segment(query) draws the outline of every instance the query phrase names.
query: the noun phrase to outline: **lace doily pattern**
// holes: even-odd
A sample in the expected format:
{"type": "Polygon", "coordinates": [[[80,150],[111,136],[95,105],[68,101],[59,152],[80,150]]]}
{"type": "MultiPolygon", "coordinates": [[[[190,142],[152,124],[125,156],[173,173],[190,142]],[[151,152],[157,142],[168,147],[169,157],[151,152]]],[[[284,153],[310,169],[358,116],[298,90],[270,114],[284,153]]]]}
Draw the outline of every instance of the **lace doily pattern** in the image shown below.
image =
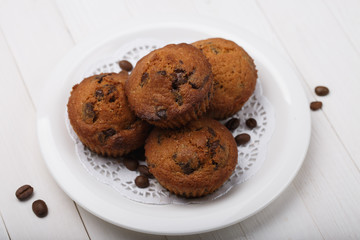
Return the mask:
{"type": "MultiPolygon", "coordinates": [[[[233,133],[234,137],[241,133],[246,133],[251,136],[251,140],[246,144],[238,147],[238,163],[234,172],[226,183],[222,187],[212,194],[198,199],[186,199],[178,197],[170,193],[165,189],[154,179],[150,179],[150,186],[147,188],[138,188],[135,184],[134,179],[139,175],[139,171],[130,171],[124,166],[122,158],[115,159],[102,157],[92,152],[81,143],[72,129],[66,113],[66,123],[70,134],[74,141],[77,154],[85,169],[100,182],[110,185],[124,196],[132,200],[143,203],[152,204],[179,204],[200,203],[218,198],[224,195],[234,186],[250,179],[261,167],[266,157],[266,148],[275,127],[275,120],[273,108],[269,102],[262,94],[261,84],[259,79],[254,93],[240,111],[233,116],[240,119],[240,126],[233,133]],[[257,127],[251,130],[246,127],[245,120],[251,117],[257,120],[257,127]]],[[[88,71],[84,73],[84,78],[95,74],[113,72],[120,72],[118,62],[125,59],[135,65],[137,61],[151,51],[164,45],[162,42],[148,39],[138,39],[125,45],[112,56],[96,63],[90,67],[88,71]]],[[[147,164],[144,162],[139,164],[147,164]]]]}

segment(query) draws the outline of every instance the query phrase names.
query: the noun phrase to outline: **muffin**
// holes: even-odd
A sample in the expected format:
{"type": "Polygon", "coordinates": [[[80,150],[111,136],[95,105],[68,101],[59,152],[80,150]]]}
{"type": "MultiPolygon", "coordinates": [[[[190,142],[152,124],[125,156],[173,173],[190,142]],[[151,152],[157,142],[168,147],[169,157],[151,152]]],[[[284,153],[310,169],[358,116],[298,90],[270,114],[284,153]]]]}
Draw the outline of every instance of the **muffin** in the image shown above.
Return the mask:
{"type": "Polygon", "coordinates": [[[191,44],[199,49],[200,49],[207,58],[211,64],[214,77],[214,96],[210,104],[210,108],[208,112],[209,116],[218,119],[224,119],[229,117],[239,111],[252,94],[254,92],[257,78],[257,71],[253,59],[249,56],[245,50],[232,41],[220,38],[213,38],[195,42],[191,44]]]}
{"type": "Polygon", "coordinates": [[[162,186],[177,195],[187,197],[200,197],[212,193],[222,185],[231,175],[234,170],[237,163],[237,146],[231,133],[224,126],[214,119],[203,118],[199,120],[190,122],[187,126],[179,129],[166,129],[154,128],[146,140],[145,149],[146,160],[150,171],[162,186]]]}
{"type": "Polygon", "coordinates": [[[89,77],[83,80],[80,84],[76,84],[73,88],[67,106],[70,123],[82,143],[91,150],[102,155],[117,157],[127,153],[142,146],[149,132],[150,128],[149,124],[137,118],[128,105],[127,99],[124,92],[124,85],[128,76],[128,72],[122,72],[118,74],[114,73],[102,74],[89,77]]]}
{"type": "Polygon", "coordinates": [[[152,124],[162,128],[172,128],[181,126],[192,120],[196,119],[205,113],[209,105],[209,102],[212,97],[212,86],[213,78],[210,64],[200,50],[188,44],[183,43],[179,44],[171,44],[159,49],[153,51],[138,61],[125,85],[126,94],[131,108],[138,117],[152,124]]]}

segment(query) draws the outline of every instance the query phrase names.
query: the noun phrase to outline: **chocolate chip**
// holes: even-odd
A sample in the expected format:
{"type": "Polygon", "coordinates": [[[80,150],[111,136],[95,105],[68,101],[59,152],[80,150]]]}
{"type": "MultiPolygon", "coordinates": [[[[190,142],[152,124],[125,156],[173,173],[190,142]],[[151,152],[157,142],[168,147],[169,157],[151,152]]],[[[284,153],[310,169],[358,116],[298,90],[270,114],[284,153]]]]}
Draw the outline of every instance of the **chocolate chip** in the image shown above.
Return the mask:
{"type": "Polygon", "coordinates": [[[109,95],[114,92],[117,91],[116,87],[113,85],[104,85],[108,88],[107,95],[109,95]]]}
{"type": "Polygon", "coordinates": [[[141,78],[140,86],[143,87],[147,82],[149,77],[149,73],[145,72],[144,72],[141,78]]]}
{"type": "Polygon", "coordinates": [[[180,62],[178,63],[183,64],[183,61],[181,60],[178,61],[180,62]]]}
{"type": "Polygon", "coordinates": [[[99,80],[98,81],[98,83],[101,83],[102,82],[104,77],[108,75],[109,74],[101,74],[96,76],[95,75],[95,79],[99,80]]]}
{"type": "Polygon", "coordinates": [[[147,177],[143,175],[139,175],[141,176],[137,176],[135,179],[135,183],[137,187],[142,188],[147,188],[149,185],[149,181],[148,177],[147,177]]]}
{"type": "Polygon", "coordinates": [[[112,128],[110,128],[108,129],[103,131],[104,135],[107,137],[108,137],[112,136],[116,134],[116,130],[112,128]]]}
{"type": "Polygon", "coordinates": [[[156,115],[161,119],[166,119],[167,117],[167,110],[165,109],[161,109],[157,111],[156,110],[156,115]]]}
{"type": "Polygon", "coordinates": [[[212,128],[208,127],[208,131],[212,136],[216,137],[216,133],[215,132],[212,128]]]}
{"type": "Polygon", "coordinates": [[[111,96],[109,100],[110,104],[112,102],[115,102],[116,98],[115,96],[111,96]]]}
{"type": "Polygon", "coordinates": [[[137,160],[129,158],[125,158],[123,161],[124,164],[127,169],[131,171],[136,171],[138,167],[139,164],[137,160]]]}
{"type": "Polygon", "coordinates": [[[227,122],[226,122],[225,126],[231,131],[233,131],[239,126],[240,122],[241,121],[237,118],[232,118],[227,122]]]}
{"type": "Polygon", "coordinates": [[[212,46],[211,49],[213,53],[215,53],[216,56],[219,52],[220,51],[216,48],[212,46]]]}
{"type": "Polygon", "coordinates": [[[208,146],[210,150],[210,156],[213,157],[215,155],[217,147],[220,146],[220,141],[218,140],[215,141],[210,143],[208,141],[208,146]]]}
{"type": "Polygon", "coordinates": [[[103,131],[98,134],[98,139],[101,144],[105,144],[106,140],[110,137],[116,134],[116,130],[112,129],[114,128],[110,128],[108,129],[103,131]]]}
{"type": "Polygon", "coordinates": [[[179,86],[185,84],[188,80],[188,76],[185,71],[186,70],[180,69],[176,69],[175,68],[174,73],[171,74],[172,78],[172,89],[176,89],[175,90],[179,89],[179,86]]]}
{"type": "Polygon", "coordinates": [[[247,127],[251,129],[255,128],[256,126],[257,128],[257,122],[254,118],[250,118],[245,121],[247,122],[245,122],[247,127]]]}
{"type": "Polygon", "coordinates": [[[104,96],[103,90],[99,89],[100,90],[96,90],[95,94],[95,98],[96,97],[98,101],[102,100],[104,96]]]}
{"type": "Polygon", "coordinates": [[[179,165],[181,168],[183,173],[187,175],[189,175],[195,171],[197,169],[194,169],[190,167],[190,163],[188,161],[186,164],[180,163],[179,165]]]}
{"type": "Polygon", "coordinates": [[[199,89],[200,87],[195,84],[196,83],[189,82],[189,83],[193,89],[199,89]]]}
{"type": "Polygon", "coordinates": [[[212,160],[212,165],[214,165],[214,170],[217,170],[218,168],[218,163],[216,161],[212,160]]]}
{"type": "Polygon", "coordinates": [[[317,86],[315,89],[315,93],[319,96],[325,96],[329,94],[329,89],[327,87],[323,86],[317,86]]]}
{"type": "Polygon", "coordinates": [[[172,159],[175,160],[177,159],[177,153],[176,153],[172,155],[172,159]]]}
{"type": "Polygon", "coordinates": [[[175,98],[175,102],[180,106],[184,105],[183,104],[183,100],[182,96],[178,90],[173,90],[171,91],[175,98]]]}
{"type": "Polygon", "coordinates": [[[91,122],[95,122],[96,116],[96,114],[94,110],[94,105],[92,103],[88,102],[88,103],[83,104],[82,109],[82,118],[85,122],[89,123],[91,122]]]}
{"type": "Polygon", "coordinates": [[[310,109],[314,111],[316,111],[322,108],[322,102],[320,101],[314,101],[310,103],[310,109]]]}
{"type": "Polygon", "coordinates": [[[126,71],[129,72],[133,69],[133,68],[132,64],[130,62],[126,60],[121,60],[119,63],[119,65],[121,69],[126,71]]]}
{"type": "Polygon", "coordinates": [[[21,201],[23,201],[27,199],[31,196],[33,192],[33,188],[29,185],[24,185],[17,189],[17,190],[15,194],[17,198],[21,201]]]}
{"type": "Polygon", "coordinates": [[[153,176],[150,172],[148,167],[144,165],[139,165],[138,168],[138,172],[139,170],[140,174],[149,178],[153,178],[153,176]]]}
{"type": "Polygon", "coordinates": [[[48,209],[46,203],[42,200],[39,199],[39,200],[34,201],[32,205],[32,209],[36,216],[41,217],[39,218],[45,217],[48,213],[48,209]]]}
{"type": "Polygon", "coordinates": [[[158,71],[157,74],[159,74],[163,76],[166,76],[166,71],[162,70],[164,71],[158,71]]]}
{"type": "Polygon", "coordinates": [[[235,140],[238,146],[243,145],[249,142],[251,137],[250,136],[249,134],[243,133],[238,135],[235,138],[235,140]]]}

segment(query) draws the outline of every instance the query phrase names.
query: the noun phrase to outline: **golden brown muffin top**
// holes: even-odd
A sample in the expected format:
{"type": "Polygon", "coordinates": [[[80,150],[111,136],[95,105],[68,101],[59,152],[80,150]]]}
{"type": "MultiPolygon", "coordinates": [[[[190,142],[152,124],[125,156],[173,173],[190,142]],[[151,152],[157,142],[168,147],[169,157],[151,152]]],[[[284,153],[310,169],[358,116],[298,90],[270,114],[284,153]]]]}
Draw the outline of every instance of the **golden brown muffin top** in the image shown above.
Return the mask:
{"type": "MultiPolygon", "coordinates": [[[[127,147],[131,148],[133,144],[140,145],[136,143],[139,138],[136,134],[140,131],[147,133],[149,128],[148,124],[137,118],[128,105],[127,99],[125,95],[124,88],[125,82],[128,77],[128,72],[122,72],[118,74],[114,73],[101,74],[89,77],[73,87],[68,104],[68,113],[71,124],[74,130],[85,145],[95,145],[110,149],[113,148],[118,149],[127,147]]],[[[143,144],[144,138],[141,144],[143,144]]]]}
{"type": "Polygon", "coordinates": [[[126,92],[131,107],[139,118],[146,120],[151,121],[171,120],[194,108],[192,107],[205,99],[209,93],[212,87],[212,79],[211,66],[202,53],[196,48],[188,44],[182,43],[177,45],[171,44],[159,49],[155,50],[141,59],[136,65],[126,83],[126,92]]]}
{"type": "Polygon", "coordinates": [[[211,39],[202,40],[192,43],[192,45],[200,49],[207,58],[212,66],[212,69],[214,77],[214,96],[209,111],[215,111],[223,109],[227,109],[229,104],[239,105],[238,109],[234,113],[240,110],[241,106],[245,103],[252,94],[255,88],[257,76],[257,73],[253,59],[249,56],[245,50],[232,41],[220,38],[209,38],[211,39]]]}
{"type": "Polygon", "coordinates": [[[214,185],[220,186],[230,177],[237,163],[237,147],[234,139],[231,133],[221,124],[216,120],[204,118],[190,123],[187,126],[177,130],[163,129],[155,128],[150,134],[146,142],[145,149],[145,153],[150,171],[163,186],[171,186],[177,189],[181,188],[186,192],[199,189],[197,188],[212,189],[214,185]]]}

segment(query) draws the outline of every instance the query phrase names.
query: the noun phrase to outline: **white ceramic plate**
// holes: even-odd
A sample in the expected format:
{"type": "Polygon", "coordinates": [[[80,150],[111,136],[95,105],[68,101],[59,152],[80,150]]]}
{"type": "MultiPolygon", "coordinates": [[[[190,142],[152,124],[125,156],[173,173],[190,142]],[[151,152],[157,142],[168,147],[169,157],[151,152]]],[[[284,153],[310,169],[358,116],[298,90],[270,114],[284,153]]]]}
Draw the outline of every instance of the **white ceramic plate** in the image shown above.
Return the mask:
{"type": "Polygon", "coordinates": [[[169,235],[198,233],[219,229],[238,222],[254,214],[265,207],[279,195],[289,184],[295,176],[301,165],[306,153],[310,137],[310,118],[308,103],[296,72],[288,61],[284,60],[273,48],[248,32],[231,25],[208,20],[203,23],[199,21],[136,24],[130,24],[124,29],[113,29],[77,46],[60,62],[44,88],[41,105],[38,109],[38,136],[42,152],[47,165],[51,173],[61,188],[75,201],[84,208],[95,215],[113,224],[136,231],[155,234],[165,234],[169,235]],[[109,186],[99,182],[87,172],[78,159],[75,151],[74,144],[68,133],[64,121],[64,113],[72,85],[81,81],[82,74],[95,61],[110,55],[123,44],[135,38],[150,38],[159,39],[171,44],[175,39],[190,42],[211,37],[221,37],[233,40],[244,47],[255,60],[262,84],[264,94],[274,107],[276,118],[276,128],[268,146],[267,157],[260,171],[248,181],[236,186],[227,194],[219,199],[202,204],[178,205],[155,205],[143,204],[129,200],[109,186]]]}

